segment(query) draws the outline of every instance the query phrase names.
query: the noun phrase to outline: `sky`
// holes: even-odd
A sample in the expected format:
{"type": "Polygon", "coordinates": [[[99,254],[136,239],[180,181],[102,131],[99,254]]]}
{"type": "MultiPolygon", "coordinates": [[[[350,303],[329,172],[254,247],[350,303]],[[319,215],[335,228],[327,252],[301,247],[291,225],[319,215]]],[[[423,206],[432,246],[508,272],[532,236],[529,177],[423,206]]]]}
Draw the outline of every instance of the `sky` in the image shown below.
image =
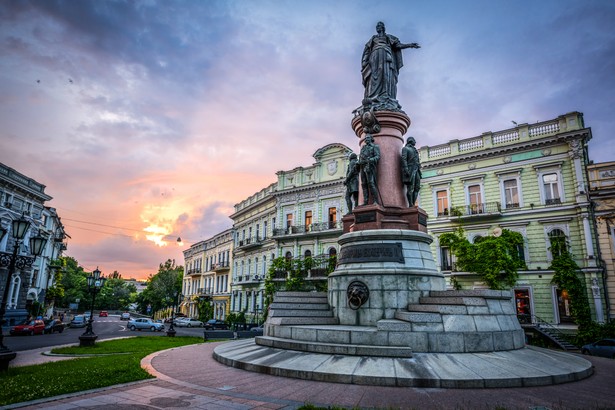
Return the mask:
{"type": "Polygon", "coordinates": [[[511,128],[513,123],[536,123],[573,111],[581,111],[594,136],[589,145],[590,158],[596,162],[615,161],[612,132],[615,128],[615,0],[549,0],[299,1],[219,1],[3,0],[0,5],[0,162],[47,186],[45,192],[54,198],[47,205],[56,208],[70,237],[66,255],[76,258],[87,271],[99,267],[104,275],[118,270],[124,278],[145,278],[157,272],[159,264],[171,258],[183,266],[183,250],[232,226],[234,205],[277,180],[275,172],[313,164],[313,152],[330,143],[342,143],[358,151],[358,141],[349,124],[363,97],[360,69],[361,52],[379,20],[403,43],[418,42],[422,48],[404,50],[404,65],[399,75],[398,100],[413,122],[408,133],[416,138],[417,146],[434,145],[511,128]]]}

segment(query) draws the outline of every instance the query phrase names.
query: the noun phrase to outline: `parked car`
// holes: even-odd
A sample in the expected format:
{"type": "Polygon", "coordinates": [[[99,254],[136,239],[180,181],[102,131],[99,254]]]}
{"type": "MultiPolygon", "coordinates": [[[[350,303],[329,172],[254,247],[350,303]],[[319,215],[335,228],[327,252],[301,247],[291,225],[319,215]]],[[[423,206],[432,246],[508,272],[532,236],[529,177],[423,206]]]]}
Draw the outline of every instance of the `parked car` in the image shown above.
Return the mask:
{"type": "Polygon", "coordinates": [[[262,325],[258,326],[256,326],[251,328],[250,331],[257,332],[263,332],[264,330],[264,326],[262,325]]]}
{"type": "Polygon", "coordinates": [[[188,328],[195,327],[201,327],[203,326],[203,322],[197,319],[191,318],[185,318],[180,320],[176,320],[175,325],[175,326],[182,327],[190,327],[188,328]]]}
{"type": "Polygon", "coordinates": [[[44,320],[45,324],[44,333],[48,334],[56,332],[62,333],[65,327],[64,323],[63,323],[58,319],[53,319],[51,320],[44,320]]]}
{"type": "Polygon", "coordinates": [[[604,357],[608,358],[615,359],[615,339],[603,339],[597,341],[593,343],[582,346],[581,351],[584,354],[588,354],[588,355],[604,357]]]}
{"type": "Polygon", "coordinates": [[[224,321],[216,319],[212,319],[207,321],[204,325],[205,329],[212,330],[226,330],[228,329],[228,325],[224,321]]]}
{"type": "Polygon", "coordinates": [[[99,316],[100,317],[108,317],[108,312],[106,311],[100,311],[99,316]]]}
{"type": "Polygon", "coordinates": [[[72,328],[81,328],[86,326],[88,321],[88,317],[87,319],[85,315],[76,315],[71,321],[69,326],[72,328]]]}
{"type": "Polygon", "coordinates": [[[151,319],[147,318],[139,318],[135,319],[132,319],[128,322],[127,327],[130,331],[148,329],[152,331],[163,331],[165,328],[164,324],[156,322],[151,319]]]}
{"type": "Polygon", "coordinates": [[[42,334],[44,333],[45,325],[43,321],[44,320],[36,319],[34,320],[25,320],[19,324],[15,326],[11,327],[10,332],[11,335],[27,335],[42,334]]]}
{"type": "Polygon", "coordinates": [[[130,320],[131,318],[130,313],[128,312],[123,312],[120,316],[120,320],[130,320]]]}

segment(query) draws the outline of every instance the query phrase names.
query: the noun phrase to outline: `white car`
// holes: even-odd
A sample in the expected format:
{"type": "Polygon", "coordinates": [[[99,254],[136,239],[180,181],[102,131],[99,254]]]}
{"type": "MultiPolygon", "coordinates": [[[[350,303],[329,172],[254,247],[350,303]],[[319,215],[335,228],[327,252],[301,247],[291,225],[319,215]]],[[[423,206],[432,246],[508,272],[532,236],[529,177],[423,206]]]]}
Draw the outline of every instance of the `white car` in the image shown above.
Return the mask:
{"type": "Polygon", "coordinates": [[[175,322],[175,326],[182,327],[201,327],[203,326],[203,322],[199,320],[192,318],[183,318],[185,319],[178,320],[175,322]]]}
{"type": "Polygon", "coordinates": [[[130,318],[130,313],[126,312],[123,312],[120,316],[120,320],[130,320],[131,316],[130,318]]]}
{"type": "Polygon", "coordinates": [[[129,329],[132,331],[137,330],[148,329],[152,331],[163,331],[165,328],[164,324],[156,322],[151,319],[147,318],[136,318],[138,319],[133,319],[128,322],[127,327],[129,329]]]}

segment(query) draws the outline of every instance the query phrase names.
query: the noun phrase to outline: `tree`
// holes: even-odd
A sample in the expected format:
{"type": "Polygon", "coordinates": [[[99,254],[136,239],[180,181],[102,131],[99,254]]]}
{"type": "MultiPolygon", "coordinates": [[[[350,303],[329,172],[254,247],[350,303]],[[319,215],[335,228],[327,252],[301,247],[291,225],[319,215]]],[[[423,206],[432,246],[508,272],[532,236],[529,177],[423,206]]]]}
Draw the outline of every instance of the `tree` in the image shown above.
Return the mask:
{"type": "Polygon", "coordinates": [[[567,291],[570,297],[570,306],[572,314],[579,327],[579,332],[583,332],[583,327],[590,325],[592,321],[586,285],[584,281],[580,276],[581,271],[570,252],[567,241],[557,239],[552,240],[550,249],[553,257],[550,268],[555,272],[551,282],[555,284],[561,289],[567,291]]]}
{"type": "Polygon", "coordinates": [[[100,294],[96,299],[96,305],[101,308],[112,310],[126,310],[131,302],[131,294],[136,293],[136,288],[134,284],[126,282],[121,278],[121,275],[116,275],[108,277],[108,278],[104,286],[101,290],[100,294]]]}
{"type": "Polygon", "coordinates": [[[80,303],[80,308],[85,310],[87,302],[87,274],[79,264],[77,260],[71,257],[60,257],[59,260],[62,267],[62,276],[58,279],[56,275],[56,285],[59,290],[60,287],[63,291],[57,293],[56,301],[59,307],[68,308],[71,303],[80,303]]]}
{"type": "Polygon", "coordinates": [[[165,262],[160,264],[158,273],[148,278],[146,289],[137,297],[137,302],[142,313],[147,313],[147,307],[151,305],[151,312],[153,312],[173,306],[178,296],[181,292],[183,275],[183,265],[176,266],[174,260],[169,259],[165,262]]]}
{"type": "Polygon", "coordinates": [[[211,300],[211,298],[207,297],[198,297],[197,300],[197,305],[196,305],[198,313],[198,319],[204,322],[208,321],[208,320],[213,318],[214,309],[211,300]]]}
{"type": "Polygon", "coordinates": [[[519,233],[504,229],[498,237],[494,235],[478,238],[473,244],[468,241],[462,228],[458,228],[455,232],[442,234],[440,238],[440,245],[449,247],[456,258],[456,265],[459,270],[478,274],[484,283],[492,289],[504,289],[513,287],[518,277],[518,270],[526,268],[524,261],[519,257],[519,250],[523,245],[523,236],[519,233]]]}

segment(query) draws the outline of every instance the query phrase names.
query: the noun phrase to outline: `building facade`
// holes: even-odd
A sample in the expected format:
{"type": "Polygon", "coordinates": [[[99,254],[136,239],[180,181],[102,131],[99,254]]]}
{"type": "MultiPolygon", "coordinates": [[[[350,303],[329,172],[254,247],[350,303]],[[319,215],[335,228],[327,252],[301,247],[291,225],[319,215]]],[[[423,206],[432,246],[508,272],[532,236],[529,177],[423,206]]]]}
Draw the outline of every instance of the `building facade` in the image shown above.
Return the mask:
{"type": "Polygon", "coordinates": [[[55,209],[46,207],[45,203],[53,198],[45,193],[46,186],[0,163],[0,228],[3,233],[0,243],[0,295],[3,295],[9,272],[9,265],[15,242],[10,232],[13,221],[23,216],[32,224],[18,249],[18,258],[26,263],[18,264],[10,280],[7,302],[7,311],[5,317],[9,326],[26,318],[28,314],[27,307],[37,301],[43,309],[38,311],[39,315],[51,314],[53,307],[45,298],[46,290],[54,284],[55,268],[52,262],[59,257],[66,248],[65,239],[67,235],[55,209]],[[31,256],[29,248],[29,238],[38,235],[48,238],[42,256],[35,258],[31,256]]]}
{"type": "Polygon", "coordinates": [[[188,249],[184,251],[184,277],[182,287],[182,300],[180,304],[180,311],[190,317],[199,317],[199,302],[205,300],[210,302],[213,308],[213,318],[224,320],[230,309],[230,267],[233,245],[233,232],[230,228],[206,240],[194,244],[188,249]]]}
{"type": "Polygon", "coordinates": [[[553,273],[549,268],[552,258],[551,243],[556,240],[566,241],[577,263],[581,268],[588,291],[595,283],[599,284],[599,289],[588,294],[594,319],[604,322],[604,279],[597,261],[595,237],[586,169],[588,162],[587,144],[591,138],[591,129],[585,128],[582,113],[572,112],[552,120],[533,124],[521,124],[512,129],[485,133],[477,137],[454,141],[436,146],[422,146],[420,152],[423,175],[419,204],[429,214],[428,229],[434,240],[432,247],[440,267],[449,281],[467,289],[478,288],[485,286],[475,274],[457,271],[454,258],[449,249],[439,245],[439,235],[461,227],[472,243],[477,237],[497,234],[502,228],[518,232],[524,237],[524,247],[518,253],[528,267],[519,273],[519,278],[514,290],[519,317],[534,322],[542,321],[554,324],[572,324],[569,298],[566,289],[559,289],[552,283],[553,273]]]}
{"type": "MultiPolygon", "coordinates": [[[[278,256],[289,258],[301,258],[322,256],[329,257],[336,255],[339,247],[337,241],[342,232],[342,216],[349,212],[345,199],[346,187],[344,183],[349,162],[348,158],[352,151],[346,145],[335,143],[319,149],[313,155],[315,163],[308,167],[300,167],[287,171],[279,171],[277,188],[275,192],[278,224],[274,232],[278,256]]],[[[320,276],[311,277],[312,273],[322,275],[322,270],[307,271],[307,280],[322,280],[327,278],[320,276]]]]}
{"type": "Polygon", "coordinates": [[[229,217],[233,220],[234,240],[234,247],[232,265],[231,298],[231,310],[236,313],[244,312],[248,322],[257,323],[262,313],[264,290],[264,279],[270,264],[277,254],[273,234],[276,223],[276,201],[273,194],[276,188],[276,184],[272,184],[235,205],[235,212],[229,217]]]}
{"type": "Polygon", "coordinates": [[[611,320],[615,319],[615,306],[612,305],[615,298],[615,162],[605,162],[607,163],[590,164],[588,167],[589,185],[589,190],[593,205],[598,241],[599,262],[605,271],[603,278],[603,283],[598,283],[596,278],[592,283],[592,292],[598,292],[602,289],[606,289],[606,315],[611,320]]]}
{"type": "MultiPolygon", "coordinates": [[[[278,257],[297,258],[295,257],[336,256],[338,248],[337,241],[342,232],[341,217],[347,212],[344,181],[350,149],[342,144],[330,144],[314,152],[314,164],[307,167],[297,167],[290,170],[277,172],[278,181],[236,205],[235,212],[231,217],[235,236],[235,247],[233,253],[231,311],[244,312],[248,322],[257,323],[262,316],[265,277],[273,260],[278,257]]],[[[306,273],[308,280],[327,280],[321,269],[313,269],[306,273]]]]}

